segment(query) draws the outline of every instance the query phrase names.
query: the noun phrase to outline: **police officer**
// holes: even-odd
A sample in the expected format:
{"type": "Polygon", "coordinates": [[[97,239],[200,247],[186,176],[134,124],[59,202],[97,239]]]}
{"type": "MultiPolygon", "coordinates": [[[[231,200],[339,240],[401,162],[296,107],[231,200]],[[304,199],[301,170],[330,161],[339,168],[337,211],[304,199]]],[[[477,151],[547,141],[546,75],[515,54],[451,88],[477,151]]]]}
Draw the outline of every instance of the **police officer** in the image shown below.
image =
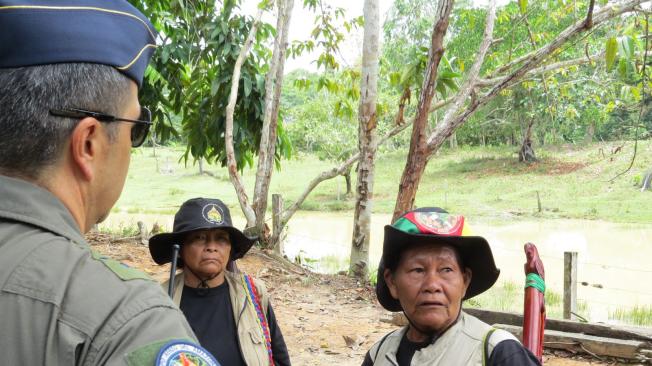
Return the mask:
{"type": "Polygon", "coordinates": [[[139,105],[137,94],[147,63],[155,47],[156,34],[151,24],[140,12],[123,0],[0,0],[0,330],[1,364],[54,365],[143,365],[168,364],[176,360],[216,365],[213,357],[200,347],[182,314],[156,283],[143,274],[92,252],[82,235],[106,217],[122,190],[129,164],[131,148],[143,144],[151,124],[149,110],[139,105]]]}

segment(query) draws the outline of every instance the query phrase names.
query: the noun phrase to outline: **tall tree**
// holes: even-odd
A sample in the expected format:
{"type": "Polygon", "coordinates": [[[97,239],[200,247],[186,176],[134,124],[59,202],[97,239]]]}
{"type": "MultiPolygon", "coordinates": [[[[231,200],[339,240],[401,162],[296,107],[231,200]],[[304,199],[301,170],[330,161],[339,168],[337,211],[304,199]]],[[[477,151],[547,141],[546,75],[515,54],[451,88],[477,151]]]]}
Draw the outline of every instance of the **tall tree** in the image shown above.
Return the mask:
{"type": "MultiPolygon", "coordinates": [[[[486,50],[492,42],[493,26],[489,27],[489,22],[493,23],[493,9],[489,12],[484,38],[480,51],[465,83],[461,88],[453,103],[448,107],[443,119],[435,127],[432,133],[427,138],[425,146],[421,145],[411,146],[408,161],[416,163],[417,169],[414,169],[410,163],[406,164],[401,180],[394,211],[394,219],[413,207],[418,185],[428,160],[432,157],[451,134],[458,128],[477,110],[495,98],[502,91],[518,82],[527,75],[539,75],[543,72],[549,71],[548,65],[537,68],[555,52],[568,42],[576,38],[579,34],[587,31],[625,13],[635,11],[644,0],[631,0],[607,5],[594,12],[593,0],[588,8],[586,17],[574,23],[565,29],[549,42],[537,49],[498,67],[495,73],[502,76],[493,77],[491,82],[477,79],[477,74],[484,61],[486,50]],[[490,87],[485,93],[478,96],[476,90],[480,84],[490,87]]],[[[495,8],[495,4],[491,3],[490,8],[495,8]]]]}
{"type": "Polygon", "coordinates": [[[358,144],[360,155],[357,172],[356,200],[350,262],[350,273],[359,278],[366,278],[368,271],[370,232],[370,225],[372,209],[375,157],[377,148],[377,138],[376,134],[377,120],[376,111],[378,80],[380,18],[378,0],[365,0],[363,13],[365,21],[361,73],[360,100],[358,114],[359,127],[358,144]]]}
{"type": "Polygon", "coordinates": [[[443,42],[449,23],[449,19],[453,6],[454,0],[441,0],[438,5],[436,20],[432,33],[427,65],[416,112],[413,124],[410,147],[403,174],[401,178],[394,216],[395,219],[413,206],[414,199],[422,175],[426,166],[427,133],[426,129],[432,101],[435,93],[435,86],[438,67],[444,52],[443,42]]]}
{"type": "MultiPolygon", "coordinates": [[[[265,216],[268,204],[269,188],[272,174],[278,131],[278,122],[280,98],[284,74],[284,67],[288,45],[288,35],[291,16],[295,0],[277,0],[277,32],[274,42],[274,47],[272,59],[265,81],[266,90],[265,97],[265,108],[262,132],[258,156],[258,164],[254,191],[253,208],[255,215],[255,225],[257,233],[266,233],[265,216]]],[[[277,242],[269,244],[276,246],[277,242]]]]}

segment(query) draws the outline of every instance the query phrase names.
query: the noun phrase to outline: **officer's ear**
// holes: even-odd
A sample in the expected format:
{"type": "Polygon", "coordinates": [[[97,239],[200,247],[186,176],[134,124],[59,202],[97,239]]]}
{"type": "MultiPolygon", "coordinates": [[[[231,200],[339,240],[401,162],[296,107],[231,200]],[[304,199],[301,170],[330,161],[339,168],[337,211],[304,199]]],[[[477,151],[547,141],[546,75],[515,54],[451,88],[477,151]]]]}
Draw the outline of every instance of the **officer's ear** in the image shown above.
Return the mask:
{"type": "Polygon", "coordinates": [[[107,138],[102,131],[101,123],[97,120],[91,117],[87,117],[80,120],[76,127],[73,130],[70,139],[70,149],[71,159],[76,169],[81,175],[84,180],[91,181],[94,177],[102,138],[107,138]]]}

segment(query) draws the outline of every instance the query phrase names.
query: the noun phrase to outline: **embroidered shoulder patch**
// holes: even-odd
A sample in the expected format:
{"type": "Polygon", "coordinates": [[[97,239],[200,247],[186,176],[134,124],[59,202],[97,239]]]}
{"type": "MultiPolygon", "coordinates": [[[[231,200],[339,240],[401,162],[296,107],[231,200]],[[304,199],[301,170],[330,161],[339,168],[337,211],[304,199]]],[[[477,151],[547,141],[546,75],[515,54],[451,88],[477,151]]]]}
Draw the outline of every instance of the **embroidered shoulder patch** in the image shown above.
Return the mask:
{"type": "Polygon", "coordinates": [[[187,366],[220,366],[216,359],[206,350],[200,346],[186,341],[171,341],[163,346],[160,350],[156,359],[155,366],[174,366],[178,365],[187,366]]]}
{"type": "Polygon", "coordinates": [[[101,262],[110,270],[114,273],[121,279],[124,281],[132,280],[136,279],[153,280],[153,279],[143,272],[137,269],[128,266],[111,258],[102,255],[94,250],[91,250],[92,258],[101,262]]]}

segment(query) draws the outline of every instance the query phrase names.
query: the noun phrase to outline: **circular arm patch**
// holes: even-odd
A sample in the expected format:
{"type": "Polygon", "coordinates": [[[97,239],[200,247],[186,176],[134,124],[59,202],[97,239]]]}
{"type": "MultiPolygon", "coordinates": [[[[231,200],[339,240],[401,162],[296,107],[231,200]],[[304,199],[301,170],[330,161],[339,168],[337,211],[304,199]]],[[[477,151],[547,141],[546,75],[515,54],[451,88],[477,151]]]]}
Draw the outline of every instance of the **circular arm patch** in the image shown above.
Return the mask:
{"type": "Polygon", "coordinates": [[[199,345],[184,341],[177,340],[169,342],[162,347],[161,348],[157,356],[155,364],[157,366],[175,366],[179,365],[184,366],[221,366],[217,360],[205,349],[199,345]]]}

